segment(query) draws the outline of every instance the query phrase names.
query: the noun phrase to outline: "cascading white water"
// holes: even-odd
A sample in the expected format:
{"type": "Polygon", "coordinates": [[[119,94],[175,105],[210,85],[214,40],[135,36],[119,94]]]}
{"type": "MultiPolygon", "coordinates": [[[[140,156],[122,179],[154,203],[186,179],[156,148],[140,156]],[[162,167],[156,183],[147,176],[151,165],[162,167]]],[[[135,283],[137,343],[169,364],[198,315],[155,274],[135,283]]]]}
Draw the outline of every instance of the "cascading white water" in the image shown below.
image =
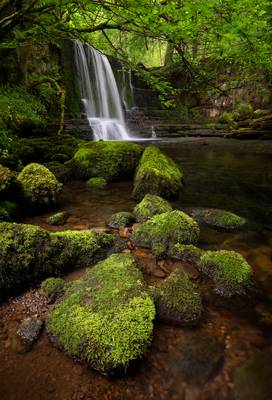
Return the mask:
{"type": "Polygon", "coordinates": [[[124,117],[119,94],[115,78],[111,67],[107,57],[88,45],[84,45],[79,41],[75,40],[74,44],[76,67],[78,77],[78,81],[82,100],[89,123],[95,140],[129,140],[130,138],[125,125],[124,117]]]}

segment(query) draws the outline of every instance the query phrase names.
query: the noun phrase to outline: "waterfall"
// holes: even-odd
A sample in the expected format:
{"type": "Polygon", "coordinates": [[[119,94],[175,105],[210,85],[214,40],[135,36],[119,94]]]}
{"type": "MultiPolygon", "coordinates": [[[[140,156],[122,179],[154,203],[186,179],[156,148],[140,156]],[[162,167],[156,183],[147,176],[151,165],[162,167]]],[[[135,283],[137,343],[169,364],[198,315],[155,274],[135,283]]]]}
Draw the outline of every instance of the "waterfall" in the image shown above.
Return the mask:
{"type": "Polygon", "coordinates": [[[129,140],[130,138],[125,125],[124,117],[119,93],[114,75],[110,64],[107,57],[88,45],[84,45],[79,41],[75,39],[74,44],[76,68],[78,77],[78,83],[82,100],[89,124],[93,133],[94,140],[129,140]]]}

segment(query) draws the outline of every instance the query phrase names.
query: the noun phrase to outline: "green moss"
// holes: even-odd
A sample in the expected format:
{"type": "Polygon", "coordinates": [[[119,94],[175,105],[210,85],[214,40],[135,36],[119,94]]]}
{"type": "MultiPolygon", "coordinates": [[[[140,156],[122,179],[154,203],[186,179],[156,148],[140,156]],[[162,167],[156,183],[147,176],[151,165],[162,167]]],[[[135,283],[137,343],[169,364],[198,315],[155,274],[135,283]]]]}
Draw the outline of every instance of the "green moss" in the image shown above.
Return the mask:
{"type": "Polygon", "coordinates": [[[55,214],[49,217],[48,217],[46,222],[50,225],[60,226],[65,224],[67,220],[68,216],[69,215],[65,212],[59,212],[55,214]]]}
{"type": "Polygon", "coordinates": [[[81,179],[88,179],[91,177],[101,177],[108,181],[118,181],[128,179],[132,177],[138,164],[142,151],[141,146],[132,143],[122,142],[101,141],[97,142],[92,142],[80,148],[75,154],[70,164],[73,168],[75,177],[81,179]]]}
{"type": "Polygon", "coordinates": [[[191,214],[194,219],[195,218],[198,222],[204,223],[213,227],[229,230],[233,230],[238,229],[245,225],[247,221],[243,218],[233,213],[226,211],[218,209],[205,209],[199,208],[192,210],[191,214]]]}
{"type": "Polygon", "coordinates": [[[132,362],[141,357],[147,349],[151,342],[155,312],[154,304],[145,291],[145,286],[142,276],[132,256],[124,254],[114,254],[88,271],[86,275],[67,291],[63,300],[52,309],[46,326],[50,334],[57,337],[58,341],[68,353],[78,358],[103,373],[111,374],[117,371],[126,370],[132,362]]]}
{"type": "Polygon", "coordinates": [[[53,173],[48,170],[45,166],[39,164],[33,163],[25,167],[20,173],[17,178],[17,181],[21,184],[25,200],[31,205],[35,207],[46,207],[51,206],[57,203],[57,198],[61,190],[62,184],[59,183],[53,173]]]}
{"type": "MultiPolygon", "coordinates": [[[[12,221],[13,220],[18,216],[19,210],[18,204],[11,201],[6,200],[0,202],[0,210],[2,210],[2,216],[5,216],[5,218],[2,218],[2,220],[8,221],[12,221]]],[[[1,211],[0,213],[0,220],[1,220],[1,211]]]]}
{"type": "Polygon", "coordinates": [[[6,192],[11,187],[13,183],[15,178],[15,174],[8,168],[4,167],[1,165],[0,166],[0,191],[1,197],[4,192],[6,192]]]}
{"type": "Polygon", "coordinates": [[[55,297],[64,293],[65,289],[66,282],[63,280],[64,279],[51,277],[42,282],[41,286],[42,292],[49,300],[53,300],[55,297]]]}
{"type": "Polygon", "coordinates": [[[200,270],[209,276],[212,280],[214,284],[214,288],[216,292],[225,297],[230,297],[234,295],[241,295],[246,294],[248,290],[252,288],[253,284],[253,273],[252,269],[245,259],[237,252],[225,250],[221,250],[217,251],[208,251],[201,257],[200,270]]]}
{"type": "Polygon", "coordinates": [[[167,254],[170,248],[177,243],[186,244],[196,243],[198,241],[200,232],[198,225],[193,219],[183,212],[178,210],[176,210],[154,216],[139,227],[133,230],[133,239],[136,244],[145,247],[151,247],[154,254],[158,256],[165,254],[167,254]]]}
{"type": "Polygon", "coordinates": [[[153,216],[153,215],[160,214],[166,212],[173,210],[172,209],[171,205],[165,200],[162,198],[158,196],[149,194],[146,194],[142,201],[138,204],[135,207],[133,211],[135,217],[138,222],[143,222],[147,220],[153,216]]]}
{"type": "Polygon", "coordinates": [[[69,160],[71,158],[68,155],[60,153],[53,153],[55,154],[50,154],[45,157],[45,159],[50,159],[52,161],[56,161],[60,163],[63,163],[69,160]]]}
{"type": "Polygon", "coordinates": [[[173,273],[157,287],[151,287],[151,293],[156,305],[156,314],[158,319],[164,322],[187,326],[191,326],[197,324],[200,319],[202,311],[202,304],[200,295],[185,273],[180,271],[173,273]]]}
{"type": "Polygon", "coordinates": [[[148,146],[145,150],[139,164],[135,178],[134,183],[133,197],[140,200],[147,194],[151,194],[161,196],[165,198],[173,198],[178,194],[182,186],[182,173],[175,163],[158,149],[152,146],[148,146]]]}
{"type": "Polygon", "coordinates": [[[93,177],[95,178],[90,178],[87,182],[87,186],[93,188],[102,188],[106,187],[107,183],[107,182],[104,178],[100,177],[93,177]]]}
{"type": "Polygon", "coordinates": [[[117,229],[119,228],[128,226],[132,224],[134,220],[133,214],[129,212],[120,212],[113,214],[110,218],[110,219],[108,223],[109,227],[117,229]]]}
{"type": "Polygon", "coordinates": [[[264,350],[266,351],[258,352],[234,372],[234,389],[240,400],[267,400],[271,399],[272,387],[271,372],[272,374],[272,355],[271,351],[264,350]]]}
{"type": "Polygon", "coordinates": [[[54,233],[50,233],[39,227],[31,225],[2,222],[0,226],[0,301],[10,294],[14,294],[19,290],[37,282],[48,276],[56,276],[72,268],[86,266],[102,255],[113,245],[114,237],[105,233],[98,233],[90,231],[67,231],[54,233]]]}
{"type": "Polygon", "coordinates": [[[70,167],[64,163],[65,164],[62,164],[56,161],[52,161],[47,163],[46,162],[46,167],[52,172],[59,181],[64,182],[68,181],[73,180],[73,176],[72,171],[70,167]]]}
{"type": "Polygon", "coordinates": [[[168,256],[173,257],[181,260],[186,262],[190,262],[196,264],[200,261],[201,256],[204,254],[204,250],[201,249],[195,246],[190,244],[188,245],[178,243],[169,248],[168,256]]]}

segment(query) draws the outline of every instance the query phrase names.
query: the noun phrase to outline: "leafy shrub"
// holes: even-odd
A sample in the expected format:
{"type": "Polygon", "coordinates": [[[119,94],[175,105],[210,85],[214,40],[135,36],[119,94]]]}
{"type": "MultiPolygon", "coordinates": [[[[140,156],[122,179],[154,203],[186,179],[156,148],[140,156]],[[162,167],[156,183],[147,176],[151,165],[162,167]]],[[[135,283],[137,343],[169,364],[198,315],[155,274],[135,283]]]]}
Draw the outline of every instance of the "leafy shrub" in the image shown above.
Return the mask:
{"type": "Polygon", "coordinates": [[[45,108],[39,100],[30,93],[22,86],[16,86],[12,87],[8,86],[0,86],[0,126],[4,126],[8,131],[9,129],[17,131],[22,128],[42,126],[45,124],[45,120],[46,112],[45,108]]]}

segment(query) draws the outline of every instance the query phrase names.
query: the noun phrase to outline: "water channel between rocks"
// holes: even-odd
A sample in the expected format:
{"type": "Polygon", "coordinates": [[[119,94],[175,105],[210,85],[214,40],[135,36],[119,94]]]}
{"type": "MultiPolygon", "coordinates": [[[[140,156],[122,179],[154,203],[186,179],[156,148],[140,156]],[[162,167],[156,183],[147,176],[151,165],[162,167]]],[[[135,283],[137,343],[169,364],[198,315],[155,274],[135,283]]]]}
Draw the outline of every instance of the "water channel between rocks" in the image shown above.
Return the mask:
{"type": "MultiPolygon", "coordinates": [[[[46,400],[109,399],[213,400],[238,399],[233,388],[233,371],[256,352],[263,349],[271,349],[272,343],[269,331],[272,327],[267,304],[261,300],[254,309],[245,310],[225,308],[218,304],[204,300],[205,314],[202,324],[198,328],[188,329],[162,324],[156,326],[152,346],[145,359],[141,361],[136,369],[125,377],[109,380],[73,360],[53,347],[43,333],[30,352],[19,351],[13,333],[20,321],[27,315],[46,315],[48,306],[38,290],[34,289],[0,306],[0,400],[46,400]],[[254,317],[256,309],[263,319],[254,317]]],[[[179,199],[173,203],[173,207],[185,210],[191,207],[216,207],[236,212],[252,221],[247,230],[229,233],[202,227],[199,246],[208,249],[233,249],[243,254],[252,266],[264,294],[271,297],[272,281],[272,141],[254,141],[246,142],[222,139],[186,139],[178,141],[156,142],[158,146],[183,167],[185,182],[185,187],[179,199]]],[[[105,189],[95,190],[87,188],[83,181],[64,184],[60,210],[66,210],[70,215],[64,227],[50,227],[46,222],[47,214],[32,217],[24,221],[52,230],[69,229],[105,228],[105,222],[114,212],[131,210],[135,204],[131,197],[133,182],[110,183],[105,189]]],[[[193,280],[193,273],[188,266],[170,260],[158,261],[148,251],[139,249],[134,252],[144,273],[145,278],[150,282],[162,279],[176,267],[186,269],[193,280]]],[[[68,275],[65,279],[75,279],[85,271],[79,270],[68,275]]]]}

